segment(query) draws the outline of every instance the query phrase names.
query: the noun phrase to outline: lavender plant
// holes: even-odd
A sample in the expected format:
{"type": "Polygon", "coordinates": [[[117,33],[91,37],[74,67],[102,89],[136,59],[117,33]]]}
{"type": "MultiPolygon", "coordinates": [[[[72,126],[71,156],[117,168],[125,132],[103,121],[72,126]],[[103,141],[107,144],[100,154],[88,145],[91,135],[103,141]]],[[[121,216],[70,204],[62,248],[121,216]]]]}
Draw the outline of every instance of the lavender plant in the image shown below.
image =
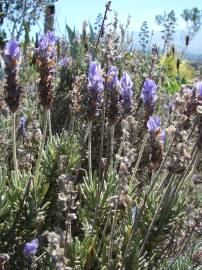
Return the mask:
{"type": "Polygon", "coordinates": [[[19,78],[18,78],[20,59],[20,49],[19,44],[16,40],[12,40],[7,43],[4,51],[5,71],[6,76],[5,95],[5,100],[9,108],[12,113],[12,134],[13,156],[13,160],[15,171],[16,177],[18,177],[18,166],[17,162],[16,143],[16,133],[15,114],[18,108],[20,99],[21,89],[20,85],[19,84],[19,78]]]}
{"type": "MultiPolygon", "coordinates": [[[[81,36],[67,27],[69,34],[69,40],[56,38],[53,32],[47,32],[38,42],[37,49],[30,49],[35,55],[35,62],[22,58],[22,65],[28,69],[18,77],[19,59],[19,45],[12,41],[5,51],[5,80],[6,104],[2,105],[0,120],[0,139],[2,144],[0,149],[5,157],[0,159],[0,269],[73,269],[78,270],[115,269],[119,270],[146,269],[185,269],[185,263],[194,269],[200,265],[201,245],[201,202],[200,198],[201,172],[202,126],[201,122],[202,106],[202,85],[200,76],[186,84],[179,83],[176,93],[167,92],[165,81],[169,78],[168,62],[162,62],[165,58],[174,57],[174,49],[166,51],[170,56],[162,56],[155,44],[146,57],[134,50],[127,51],[131,44],[131,40],[127,38],[128,21],[126,27],[120,25],[116,14],[113,24],[107,24],[107,15],[111,3],[107,3],[104,17],[100,23],[99,33],[88,33],[88,26],[84,22],[81,36]],[[18,110],[21,90],[20,84],[26,90],[16,117],[18,124],[17,128],[16,145],[18,156],[18,177],[15,177],[10,162],[10,145],[8,128],[10,124],[6,106],[14,113],[18,110]],[[49,139],[46,135],[48,113],[52,107],[52,132],[49,125],[49,139]],[[41,119],[44,114],[44,127],[41,133],[41,119]],[[42,111],[37,102],[38,95],[42,111]]],[[[170,35],[167,41],[171,42],[170,35]]]]}

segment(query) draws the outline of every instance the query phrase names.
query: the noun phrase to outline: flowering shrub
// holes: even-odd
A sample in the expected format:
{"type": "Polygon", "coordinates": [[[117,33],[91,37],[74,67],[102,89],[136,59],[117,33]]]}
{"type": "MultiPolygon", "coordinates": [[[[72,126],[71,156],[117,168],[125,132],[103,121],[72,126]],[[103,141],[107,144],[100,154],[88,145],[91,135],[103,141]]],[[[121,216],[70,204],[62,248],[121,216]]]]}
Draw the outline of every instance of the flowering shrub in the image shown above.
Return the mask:
{"type": "Polygon", "coordinates": [[[47,31],[38,41],[35,48],[29,52],[21,53],[20,44],[14,40],[8,41],[2,55],[5,63],[4,92],[0,101],[0,269],[69,269],[80,270],[113,269],[117,270],[166,269],[197,269],[201,262],[201,192],[195,187],[201,187],[202,113],[202,82],[199,76],[190,82],[180,77],[180,59],[175,71],[177,79],[173,80],[179,90],[172,94],[168,88],[168,82],[171,78],[167,71],[168,66],[160,60],[171,55],[170,46],[161,53],[155,44],[147,55],[137,51],[129,50],[130,42],[124,38],[128,28],[119,30],[116,16],[110,30],[106,23],[111,2],[107,2],[105,15],[100,25],[100,30],[95,34],[91,25],[88,33],[88,24],[84,22],[82,35],[77,34],[68,27],[69,40],[60,39],[51,31],[47,31]],[[27,55],[32,58],[27,62],[27,55]]]}

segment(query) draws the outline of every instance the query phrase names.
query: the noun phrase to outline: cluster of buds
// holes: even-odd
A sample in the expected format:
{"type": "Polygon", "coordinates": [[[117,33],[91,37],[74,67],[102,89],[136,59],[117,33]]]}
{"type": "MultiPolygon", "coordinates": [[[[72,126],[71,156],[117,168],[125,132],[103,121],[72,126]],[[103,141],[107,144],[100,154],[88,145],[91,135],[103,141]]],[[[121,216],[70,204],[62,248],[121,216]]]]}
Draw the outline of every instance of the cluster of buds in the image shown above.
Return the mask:
{"type": "Polygon", "coordinates": [[[14,113],[17,111],[19,105],[21,92],[21,88],[19,84],[19,76],[20,56],[21,54],[19,44],[16,40],[11,40],[6,44],[4,52],[5,72],[6,79],[5,90],[5,100],[11,112],[14,113]]]}
{"type": "Polygon", "coordinates": [[[48,31],[39,41],[38,46],[38,48],[36,48],[36,63],[38,67],[38,70],[40,74],[39,90],[39,94],[40,102],[44,109],[49,109],[51,106],[52,102],[53,78],[56,68],[56,45],[57,39],[53,32],[48,31]]]}
{"type": "Polygon", "coordinates": [[[165,131],[161,129],[161,122],[159,117],[157,116],[152,117],[150,116],[148,121],[147,122],[147,126],[150,136],[151,154],[151,159],[150,157],[151,165],[153,170],[158,170],[162,161],[163,154],[165,141],[165,131]]]}

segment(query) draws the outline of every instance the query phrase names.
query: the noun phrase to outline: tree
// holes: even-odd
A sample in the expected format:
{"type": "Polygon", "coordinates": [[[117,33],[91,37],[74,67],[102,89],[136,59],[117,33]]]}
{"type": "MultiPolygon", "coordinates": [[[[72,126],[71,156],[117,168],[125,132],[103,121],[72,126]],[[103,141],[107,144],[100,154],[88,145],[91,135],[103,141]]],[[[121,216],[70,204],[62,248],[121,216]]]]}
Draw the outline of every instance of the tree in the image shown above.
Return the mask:
{"type": "Polygon", "coordinates": [[[0,0],[0,23],[3,24],[7,22],[9,26],[9,28],[4,27],[4,32],[9,32],[10,36],[19,39],[23,32],[32,25],[36,24],[37,21],[40,17],[41,12],[45,10],[44,9],[47,5],[51,5],[53,3],[58,0],[0,0]]]}
{"type": "Polygon", "coordinates": [[[145,53],[147,45],[149,42],[149,33],[147,21],[144,21],[140,29],[139,38],[139,42],[142,48],[143,53],[145,53]]]}
{"type": "Polygon", "coordinates": [[[175,13],[173,10],[168,13],[164,12],[164,15],[157,15],[155,19],[157,24],[163,27],[163,30],[161,32],[163,33],[162,38],[164,41],[164,47],[163,52],[165,49],[166,45],[172,42],[173,40],[173,36],[175,32],[176,23],[177,19],[176,18],[175,13]]]}
{"type": "Polygon", "coordinates": [[[202,24],[202,11],[195,7],[191,9],[184,9],[182,14],[181,15],[181,16],[184,20],[186,22],[188,35],[191,39],[200,29],[202,24]]]}

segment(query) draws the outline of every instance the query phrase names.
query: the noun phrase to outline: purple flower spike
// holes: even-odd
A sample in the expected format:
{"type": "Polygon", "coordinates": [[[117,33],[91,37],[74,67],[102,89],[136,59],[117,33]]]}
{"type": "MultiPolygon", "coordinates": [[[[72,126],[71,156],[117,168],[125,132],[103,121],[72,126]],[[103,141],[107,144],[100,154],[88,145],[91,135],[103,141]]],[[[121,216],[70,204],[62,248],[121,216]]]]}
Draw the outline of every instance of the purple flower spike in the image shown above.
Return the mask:
{"type": "Polygon", "coordinates": [[[104,89],[103,81],[104,81],[100,73],[101,73],[101,70],[99,65],[95,62],[91,62],[89,67],[88,80],[88,89],[90,96],[94,96],[97,93],[101,93],[104,89]]]}
{"type": "Polygon", "coordinates": [[[199,97],[202,98],[202,81],[200,81],[196,83],[196,88],[198,92],[199,97]]]}
{"type": "Polygon", "coordinates": [[[150,116],[148,121],[147,122],[147,127],[149,132],[154,133],[160,128],[161,122],[159,117],[157,116],[153,116],[155,117],[150,116]]]}
{"type": "Polygon", "coordinates": [[[32,240],[32,241],[25,244],[23,251],[24,256],[28,259],[33,258],[31,257],[35,256],[36,253],[39,246],[39,244],[38,239],[36,239],[32,240]]]}
{"type": "Polygon", "coordinates": [[[102,93],[104,89],[103,81],[104,81],[102,76],[101,75],[101,69],[97,62],[91,62],[89,67],[88,78],[88,83],[87,87],[89,96],[88,99],[88,116],[91,120],[96,117],[99,113],[99,108],[101,104],[102,100],[102,93]]]}
{"type": "Polygon", "coordinates": [[[153,107],[155,104],[158,98],[157,96],[156,89],[157,91],[157,86],[155,82],[154,81],[150,79],[146,79],[143,86],[141,94],[141,97],[145,106],[153,107]]]}
{"type": "Polygon", "coordinates": [[[124,71],[121,80],[121,90],[122,104],[124,108],[125,113],[129,113],[131,110],[132,104],[132,100],[133,90],[132,92],[133,83],[129,75],[125,72],[124,71]]]}
{"type": "Polygon", "coordinates": [[[16,40],[10,40],[12,41],[8,41],[5,47],[4,52],[5,60],[7,61],[9,59],[16,59],[18,61],[20,58],[21,53],[20,49],[19,44],[16,40]]]}
{"type": "Polygon", "coordinates": [[[166,140],[166,131],[164,130],[162,130],[161,136],[163,144],[165,144],[166,140]]]}
{"type": "Polygon", "coordinates": [[[23,136],[26,136],[27,130],[26,132],[26,127],[27,119],[26,118],[22,116],[21,118],[20,116],[19,125],[19,134],[23,136]]]}
{"type": "Polygon", "coordinates": [[[69,65],[70,59],[68,57],[64,57],[60,59],[59,64],[60,67],[66,67],[69,65]]]}
{"type": "Polygon", "coordinates": [[[10,40],[12,41],[8,41],[5,47],[4,51],[5,71],[5,76],[6,80],[5,89],[6,97],[5,99],[8,106],[11,112],[14,113],[17,111],[19,104],[20,100],[21,88],[19,82],[19,76],[20,57],[21,53],[20,49],[19,44],[16,40],[10,40]]]}
{"type": "Polygon", "coordinates": [[[53,32],[49,31],[47,33],[43,35],[39,41],[38,45],[38,49],[37,47],[36,51],[42,59],[43,58],[54,57],[56,54],[56,50],[55,46],[58,39],[54,34],[53,32]]]}
{"type": "Polygon", "coordinates": [[[116,66],[111,66],[108,72],[107,77],[108,75],[107,83],[107,87],[111,90],[115,89],[114,88],[118,83],[119,82],[118,77],[118,70],[116,66]]]}

